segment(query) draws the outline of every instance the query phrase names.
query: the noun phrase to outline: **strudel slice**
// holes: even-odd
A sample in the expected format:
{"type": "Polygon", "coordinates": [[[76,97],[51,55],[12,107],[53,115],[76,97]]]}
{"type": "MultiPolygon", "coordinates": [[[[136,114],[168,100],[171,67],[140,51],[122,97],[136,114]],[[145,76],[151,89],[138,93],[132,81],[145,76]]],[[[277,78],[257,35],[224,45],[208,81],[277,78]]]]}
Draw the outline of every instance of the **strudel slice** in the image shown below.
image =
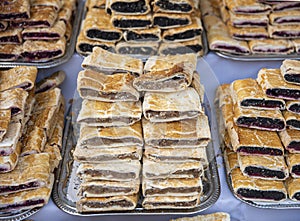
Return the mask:
{"type": "Polygon", "coordinates": [[[253,40],[249,41],[249,45],[250,49],[253,54],[284,54],[282,55],[290,54],[294,52],[294,47],[291,41],[289,40],[269,39],[263,39],[259,40],[253,40]]]}
{"type": "Polygon", "coordinates": [[[127,101],[132,101],[130,102],[138,101],[140,96],[139,92],[132,86],[134,78],[135,77],[128,73],[122,73],[118,74],[118,73],[111,75],[106,75],[100,72],[95,72],[95,71],[87,69],[79,72],[77,80],[77,89],[79,93],[81,98],[85,99],[102,101],[106,102],[127,101]]]}
{"type": "Polygon", "coordinates": [[[63,5],[63,2],[65,1],[57,0],[30,0],[31,6],[50,6],[54,8],[58,13],[59,11],[63,5]]]}
{"type": "Polygon", "coordinates": [[[289,129],[300,130],[300,115],[289,111],[283,111],[283,115],[285,119],[287,127],[291,128],[289,129]]]}
{"type": "Polygon", "coordinates": [[[166,29],[178,27],[188,25],[192,23],[191,19],[191,15],[187,14],[178,14],[160,13],[155,13],[153,16],[153,25],[162,29],[166,29]]]}
{"type": "Polygon", "coordinates": [[[55,72],[49,76],[44,78],[38,82],[36,84],[35,93],[39,93],[47,91],[54,89],[62,84],[65,78],[66,78],[66,73],[62,70],[60,70],[55,72]]]}
{"type": "Polygon", "coordinates": [[[0,20],[5,20],[9,21],[15,19],[28,19],[30,16],[30,0],[16,0],[9,4],[0,4],[0,20]]]}
{"type": "Polygon", "coordinates": [[[267,96],[286,99],[287,100],[300,100],[300,86],[292,84],[285,82],[281,74],[279,69],[270,69],[262,68],[259,72],[257,77],[257,81],[260,85],[267,96]]]}
{"type": "Polygon", "coordinates": [[[84,21],[83,26],[83,30],[82,30],[87,38],[91,40],[97,40],[110,42],[114,42],[119,41],[122,37],[122,31],[116,28],[111,24],[110,17],[103,9],[93,9],[89,10],[84,21]],[[100,19],[96,19],[97,17],[102,18],[100,19]]]}
{"type": "Polygon", "coordinates": [[[8,28],[7,30],[3,31],[0,32],[0,44],[21,44],[23,42],[21,32],[22,34],[22,29],[20,28],[8,28]]]}
{"type": "Polygon", "coordinates": [[[169,179],[175,178],[173,179],[182,178],[198,178],[202,176],[203,174],[203,167],[201,163],[202,162],[197,161],[191,162],[175,163],[165,162],[157,162],[150,160],[146,158],[143,158],[143,171],[142,171],[144,179],[164,179],[171,178],[169,179]]]}
{"type": "MultiPolygon", "coordinates": [[[[21,152],[22,147],[22,143],[20,142],[19,141],[16,145],[16,147],[10,155],[5,156],[1,155],[0,158],[0,174],[2,173],[6,173],[14,170],[19,160],[19,156],[21,152]]],[[[1,174],[0,176],[1,178],[1,174]]]]}
{"type": "Polygon", "coordinates": [[[298,114],[300,113],[300,101],[296,100],[288,100],[290,101],[286,101],[286,109],[291,112],[298,114]]]}
{"type": "Polygon", "coordinates": [[[11,116],[17,115],[25,111],[25,107],[26,101],[28,94],[28,92],[20,88],[15,88],[0,92],[0,101],[1,99],[0,105],[0,109],[3,110],[7,110],[7,109],[11,110],[11,116]]]}
{"type": "Polygon", "coordinates": [[[37,112],[46,108],[51,107],[58,107],[62,104],[63,100],[61,89],[56,87],[53,89],[49,90],[39,93],[38,92],[35,96],[35,99],[34,112],[37,112]]]}
{"type": "Polygon", "coordinates": [[[172,221],[201,221],[230,221],[230,215],[228,213],[222,212],[215,212],[217,213],[213,213],[204,215],[199,215],[192,217],[185,217],[169,220],[172,221]]]}
{"type": "Polygon", "coordinates": [[[156,55],[158,51],[159,45],[159,43],[157,42],[147,42],[145,45],[145,42],[131,42],[121,41],[116,44],[116,49],[117,53],[121,54],[137,56],[149,56],[156,55]]]}
{"type": "Polygon", "coordinates": [[[0,155],[3,156],[7,156],[15,152],[16,150],[18,141],[21,136],[21,131],[22,125],[19,121],[13,122],[13,119],[12,119],[9,124],[7,128],[7,130],[1,142],[0,143],[0,155]]]}
{"type": "Polygon", "coordinates": [[[204,98],[205,90],[204,86],[200,81],[200,75],[196,70],[193,75],[193,79],[191,84],[190,86],[195,89],[198,94],[200,98],[200,102],[203,103],[204,103],[204,98]]]}
{"type": "Polygon", "coordinates": [[[112,14],[111,18],[111,22],[115,28],[122,29],[145,29],[150,27],[151,25],[152,27],[152,16],[151,14],[143,15],[127,15],[127,16],[116,14],[112,14]]]}
{"type": "Polygon", "coordinates": [[[267,27],[269,20],[267,15],[262,15],[258,14],[256,15],[238,14],[233,13],[230,11],[229,10],[230,20],[230,24],[235,27],[267,27]]]}
{"type": "Polygon", "coordinates": [[[78,196],[90,198],[91,197],[104,197],[121,196],[137,194],[139,190],[140,185],[140,181],[141,180],[137,179],[136,180],[128,181],[124,181],[120,182],[116,181],[111,181],[101,180],[89,181],[81,183],[78,192],[78,196]]]}
{"type": "Polygon", "coordinates": [[[35,189],[47,186],[49,179],[50,173],[49,154],[45,153],[39,154],[34,154],[22,157],[20,157],[19,161],[15,169],[9,173],[5,173],[0,175],[1,179],[0,180],[0,195],[5,195],[22,191],[27,190],[35,189]]]}
{"type": "Polygon", "coordinates": [[[191,196],[199,194],[203,193],[202,192],[202,182],[201,178],[192,178],[190,179],[159,179],[155,180],[147,179],[143,179],[142,185],[143,195],[144,197],[153,196],[191,196]]]}
{"type": "Polygon", "coordinates": [[[289,83],[296,84],[300,84],[300,61],[287,59],[283,61],[281,66],[280,69],[281,75],[283,76],[284,80],[288,82],[289,83]]]}
{"type": "Polygon", "coordinates": [[[208,161],[206,152],[206,148],[200,148],[202,147],[194,148],[159,148],[153,147],[146,145],[145,147],[144,156],[153,161],[162,162],[179,163],[190,162],[199,161],[202,163],[203,167],[207,167],[208,165],[208,161]]]}
{"type": "Polygon", "coordinates": [[[178,1],[174,0],[154,0],[153,4],[152,2],[153,8],[153,10],[156,14],[157,12],[174,13],[189,13],[193,11],[194,9],[194,2],[191,0],[182,0],[178,1]]]}
{"type": "Polygon", "coordinates": [[[239,168],[238,157],[238,156],[237,152],[235,152],[229,149],[230,148],[225,148],[223,156],[224,157],[224,161],[227,174],[228,175],[230,175],[232,171],[236,168],[239,168]]]}
{"type": "Polygon", "coordinates": [[[288,179],[286,183],[288,194],[290,199],[296,201],[300,201],[300,188],[299,190],[300,182],[300,178],[295,179],[291,178],[289,179],[288,179]]]}
{"type": "Polygon", "coordinates": [[[63,6],[59,12],[58,14],[58,18],[59,20],[63,20],[66,24],[70,22],[71,20],[72,22],[72,14],[74,9],[73,6],[74,6],[71,2],[67,1],[65,1],[63,6]]]}
{"type": "Polygon", "coordinates": [[[287,128],[284,130],[279,132],[279,135],[284,146],[286,150],[287,150],[291,153],[300,153],[300,131],[298,130],[296,130],[287,128]]]}
{"type": "Polygon", "coordinates": [[[283,2],[273,5],[272,10],[275,11],[284,11],[295,10],[300,9],[300,2],[296,1],[283,1],[283,2]]]}
{"type": "Polygon", "coordinates": [[[289,170],[290,173],[293,178],[300,178],[300,154],[288,154],[286,158],[287,163],[289,170]]]}
{"type": "Polygon", "coordinates": [[[106,11],[108,11],[110,15],[112,12],[116,14],[131,15],[136,15],[134,14],[140,15],[149,13],[151,9],[150,7],[149,0],[107,0],[106,5],[106,11]]]}
{"type": "Polygon", "coordinates": [[[153,56],[148,59],[145,65],[144,70],[144,74],[140,75],[139,77],[134,79],[133,86],[139,91],[147,91],[168,92],[172,92],[186,89],[190,85],[192,81],[193,74],[196,69],[196,64],[197,56],[194,54],[188,54],[184,55],[180,55],[158,56],[153,56]]]}
{"type": "Polygon", "coordinates": [[[267,30],[263,27],[249,27],[237,28],[229,24],[227,25],[230,35],[231,35],[233,39],[240,40],[246,40],[261,39],[265,39],[269,37],[267,30]]]}
{"type": "Polygon", "coordinates": [[[289,175],[288,168],[285,162],[285,160],[283,156],[271,156],[263,155],[259,156],[251,155],[244,155],[238,154],[238,159],[241,171],[245,176],[249,176],[249,177],[262,179],[269,180],[285,180],[289,175]]]}
{"type": "Polygon", "coordinates": [[[143,64],[142,60],[130,57],[131,56],[115,54],[98,47],[94,47],[93,50],[92,54],[85,58],[82,63],[82,67],[86,69],[90,69],[107,74],[112,74],[110,73],[119,72],[121,73],[126,72],[124,73],[129,72],[137,75],[141,75],[143,71],[143,64]]]}
{"type": "Polygon", "coordinates": [[[177,92],[164,93],[158,92],[146,92],[144,96],[143,107],[143,111],[144,117],[152,122],[168,122],[181,120],[193,118],[197,117],[199,114],[204,114],[202,110],[200,99],[195,89],[188,87],[188,89],[177,92]]]}
{"type": "Polygon", "coordinates": [[[152,28],[144,29],[134,29],[126,30],[123,34],[125,41],[130,42],[159,42],[161,39],[161,29],[160,29],[156,27],[150,27],[152,28]]]}
{"type": "Polygon", "coordinates": [[[44,129],[36,126],[28,126],[26,132],[26,133],[23,137],[23,146],[21,156],[23,156],[40,153],[43,152],[47,140],[47,136],[46,133],[44,129]]]}
{"type": "Polygon", "coordinates": [[[63,37],[56,41],[29,40],[25,41],[23,45],[23,51],[21,54],[23,58],[25,61],[36,62],[44,62],[58,58],[64,55],[65,54],[66,44],[66,39],[63,37]]]}
{"type": "Polygon", "coordinates": [[[290,39],[299,38],[300,36],[300,26],[298,22],[296,25],[269,25],[268,28],[269,35],[271,38],[280,39],[290,39]]]}
{"type": "Polygon", "coordinates": [[[282,11],[272,12],[269,16],[271,25],[291,25],[295,24],[295,25],[299,24],[300,20],[300,11],[298,10],[289,10],[288,12],[284,11],[282,11]]]}
{"type": "Polygon", "coordinates": [[[260,3],[255,0],[225,0],[225,2],[230,11],[237,14],[268,14],[271,10],[271,6],[269,5],[260,3]]]}
{"type": "Polygon", "coordinates": [[[192,147],[207,146],[210,140],[210,131],[207,117],[204,115],[199,115],[197,118],[184,120],[180,121],[160,123],[153,123],[143,118],[143,125],[144,139],[146,144],[163,148],[174,147],[192,147]]]}
{"type": "Polygon", "coordinates": [[[15,61],[20,57],[22,50],[22,45],[14,44],[0,44],[0,60],[3,61],[15,61]]]}
{"type": "Polygon", "coordinates": [[[37,207],[41,207],[47,204],[50,197],[54,180],[54,175],[50,175],[50,177],[47,185],[43,187],[31,190],[14,193],[0,197],[0,211],[3,212],[12,212],[16,211],[29,210],[37,207]]]}
{"type": "Polygon", "coordinates": [[[79,123],[87,124],[90,126],[100,126],[104,127],[117,126],[126,126],[131,125],[135,123],[141,119],[142,111],[141,102],[127,102],[123,101],[111,103],[101,101],[87,100],[83,100],[81,109],[78,116],[77,121],[79,123]]]}
{"type": "Polygon", "coordinates": [[[80,32],[77,39],[76,47],[76,51],[80,54],[86,56],[92,53],[94,47],[99,47],[105,50],[115,53],[115,44],[111,42],[104,42],[87,39],[82,31],[80,31],[80,32]]]}
{"type": "Polygon", "coordinates": [[[134,145],[143,146],[143,140],[141,124],[142,123],[138,122],[130,126],[120,127],[109,127],[103,128],[99,127],[81,126],[79,139],[77,143],[82,147],[102,148],[115,147],[130,146],[134,145]]]}
{"type": "Polygon", "coordinates": [[[247,200],[260,201],[264,201],[269,202],[276,201],[276,202],[285,200],[287,197],[287,192],[283,182],[275,180],[267,180],[250,178],[243,175],[239,168],[235,168],[237,169],[232,170],[231,176],[232,186],[234,191],[237,196],[243,199],[247,200]]]}
{"type": "Polygon", "coordinates": [[[76,207],[77,211],[82,213],[89,212],[94,212],[113,211],[132,210],[136,207],[138,199],[138,195],[131,195],[127,196],[122,196],[102,197],[95,197],[83,198],[76,202],[76,207]]]}
{"type": "Polygon", "coordinates": [[[198,194],[199,195],[189,196],[162,196],[148,197],[144,198],[143,202],[142,203],[143,208],[148,209],[146,210],[161,209],[188,209],[197,207],[200,202],[200,195],[198,194]]]}
{"type": "Polygon", "coordinates": [[[283,99],[279,99],[267,97],[255,79],[249,78],[245,78],[247,79],[242,79],[236,80],[232,82],[230,87],[231,91],[231,95],[234,103],[237,103],[240,107],[244,108],[265,109],[275,109],[284,110],[285,108],[285,103],[283,99]]]}
{"type": "Polygon", "coordinates": [[[92,164],[93,163],[84,163],[80,164],[77,170],[77,175],[85,181],[92,180],[96,180],[119,181],[131,181],[137,179],[139,179],[140,176],[141,166],[140,162],[137,160],[133,160],[135,161],[122,162],[124,161],[120,162],[102,163],[104,162],[92,164]]]}
{"type": "Polygon", "coordinates": [[[79,162],[88,163],[88,162],[92,163],[103,162],[129,161],[134,160],[140,160],[142,156],[142,150],[141,146],[126,146],[122,147],[118,147],[96,148],[83,148],[79,147],[75,148],[75,150],[73,154],[75,160],[79,162]]]}

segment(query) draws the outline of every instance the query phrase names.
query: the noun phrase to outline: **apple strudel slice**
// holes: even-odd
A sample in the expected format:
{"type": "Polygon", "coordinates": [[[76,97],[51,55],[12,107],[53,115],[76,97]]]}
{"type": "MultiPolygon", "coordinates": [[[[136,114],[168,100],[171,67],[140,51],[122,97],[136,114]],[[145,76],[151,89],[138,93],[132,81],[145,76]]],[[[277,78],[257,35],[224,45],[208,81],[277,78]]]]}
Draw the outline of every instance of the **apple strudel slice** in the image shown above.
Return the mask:
{"type": "Polygon", "coordinates": [[[300,178],[300,154],[294,153],[296,154],[288,154],[286,158],[287,163],[289,170],[290,173],[293,178],[300,178]]]}
{"type": "Polygon", "coordinates": [[[300,184],[300,180],[299,178],[295,179],[291,178],[289,179],[288,179],[286,183],[288,194],[290,199],[296,201],[300,201],[300,192],[299,188],[300,184]]]}
{"type": "Polygon", "coordinates": [[[128,73],[116,73],[112,75],[106,75],[100,72],[95,72],[95,71],[87,69],[79,72],[77,80],[77,89],[79,93],[81,98],[85,99],[101,101],[107,102],[126,101],[135,102],[139,100],[140,96],[139,92],[133,87],[134,76],[128,73]]]}
{"type": "Polygon", "coordinates": [[[281,75],[283,76],[284,80],[288,82],[288,83],[295,84],[300,84],[300,61],[295,60],[285,59],[282,63],[281,67],[280,68],[281,75]]]}
{"type": "Polygon", "coordinates": [[[253,40],[249,41],[249,45],[250,49],[253,54],[284,54],[282,55],[290,54],[294,52],[294,47],[291,41],[290,40],[270,39],[263,39],[259,40],[253,40]]]}

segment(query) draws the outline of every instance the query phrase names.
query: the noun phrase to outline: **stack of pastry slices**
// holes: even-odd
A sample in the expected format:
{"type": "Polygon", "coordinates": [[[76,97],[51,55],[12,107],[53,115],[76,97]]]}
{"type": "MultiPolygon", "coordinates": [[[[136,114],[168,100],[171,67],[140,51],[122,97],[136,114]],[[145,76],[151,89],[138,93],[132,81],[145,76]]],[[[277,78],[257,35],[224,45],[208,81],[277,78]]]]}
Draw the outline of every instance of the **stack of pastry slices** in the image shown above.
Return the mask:
{"type": "Polygon", "coordinates": [[[51,193],[52,186],[54,179],[53,171],[58,165],[61,158],[60,152],[64,119],[64,101],[60,89],[56,88],[35,94],[35,81],[37,74],[37,69],[34,67],[21,67],[23,66],[0,71],[0,113],[1,111],[0,149],[0,212],[14,212],[43,206],[47,203],[51,193]]]}
{"type": "Polygon", "coordinates": [[[299,107],[300,93],[299,79],[300,73],[300,62],[293,60],[284,60],[280,69],[269,69],[263,68],[259,72],[256,80],[252,78],[236,80],[230,84],[221,85],[218,89],[216,98],[219,104],[220,114],[219,124],[221,136],[224,143],[224,155],[228,176],[230,176],[234,192],[241,198],[248,200],[259,201],[280,201],[284,200],[288,197],[293,200],[300,200],[299,195],[299,171],[300,157],[299,153],[300,117],[300,111],[299,107]]]}
{"type": "Polygon", "coordinates": [[[201,37],[202,31],[202,24],[200,18],[200,14],[197,0],[186,0],[180,1],[168,0],[164,1],[160,0],[151,1],[147,0],[110,0],[104,1],[90,0],[85,2],[87,12],[83,24],[82,29],[78,37],[77,44],[77,52],[84,55],[90,54],[93,47],[97,46],[110,51],[122,54],[129,54],[147,56],[161,54],[170,54],[197,53],[199,56],[203,54],[203,50],[201,37]]]}
{"type": "Polygon", "coordinates": [[[82,106],[76,121],[80,124],[80,133],[74,153],[74,159],[80,163],[77,172],[82,181],[78,192],[77,211],[82,212],[98,212],[112,210],[130,210],[136,208],[138,197],[142,196],[142,206],[146,209],[184,209],[196,207],[199,203],[202,190],[202,177],[204,169],[208,164],[206,154],[206,147],[210,140],[210,131],[207,118],[202,107],[204,91],[199,79],[199,75],[195,72],[197,55],[195,54],[164,56],[153,56],[148,59],[144,66],[142,60],[109,52],[99,47],[95,47],[92,54],[85,58],[81,66],[86,69],[78,74],[77,89],[82,99],[82,106]],[[142,182],[142,192],[138,189],[142,182]],[[142,168],[142,179],[139,177],[142,168]],[[145,150],[143,155],[143,146],[145,150]]]}
{"type": "Polygon", "coordinates": [[[70,0],[5,0],[0,2],[0,61],[15,61],[17,60],[35,62],[44,62],[63,56],[66,48],[66,43],[69,39],[72,32],[72,14],[76,7],[76,0],[70,0]]]}

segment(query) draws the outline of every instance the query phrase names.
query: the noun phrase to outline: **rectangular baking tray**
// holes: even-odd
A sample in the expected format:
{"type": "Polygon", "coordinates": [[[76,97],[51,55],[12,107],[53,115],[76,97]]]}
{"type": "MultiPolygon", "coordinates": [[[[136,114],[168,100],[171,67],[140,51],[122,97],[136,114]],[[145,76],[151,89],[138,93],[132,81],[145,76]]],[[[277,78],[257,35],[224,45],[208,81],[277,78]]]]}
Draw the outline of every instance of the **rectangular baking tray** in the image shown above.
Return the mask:
{"type": "Polygon", "coordinates": [[[77,7],[74,13],[72,27],[72,35],[69,42],[67,42],[65,52],[65,54],[61,57],[45,62],[29,62],[20,60],[16,61],[0,61],[0,68],[9,68],[19,66],[35,66],[38,68],[50,68],[58,66],[68,61],[72,56],[74,54],[77,37],[78,32],[81,20],[81,19],[84,3],[82,0],[77,0],[77,7]]]}
{"type": "MultiPolygon", "coordinates": [[[[76,210],[76,203],[70,200],[69,191],[71,187],[72,194],[76,194],[77,190],[76,182],[79,182],[74,178],[72,181],[71,176],[74,167],[73,163],[74,163],[72,154],[76,145],[76,139],[74,135],[74,129],[71,117],[75,115],[79,108],[75,103],[73,109],[71,107],[66,119],[65,129],[63,139],[63,148],[62,155],[63,159],[56,173],[56,181],[53,188],[52,197],[54,202],[60,209],[69,214],[79,216],[93,216],[116,215],[152,215],[175,214],[194,214],[209,208],[211,206],[216,202],[220,194],[220,183],[217,168],[217,164],[212,141],[207,148],[207,157],[209,161],[209,165],[205,172],[205,179],[203,179],[203,187],[204,193],[200,200],[201,203],[195,208],[191,209],[168,209],[146,210],[141,206],[142,198],[140,194],[138,205],[134,210],[125,212],[123,211],[118,212],[114,211],[110,212],[94,213],[78,213],[76,210]]],[[[211,119],[211,113],[209,105],[204,104],[209,119],[211,119]]]]}

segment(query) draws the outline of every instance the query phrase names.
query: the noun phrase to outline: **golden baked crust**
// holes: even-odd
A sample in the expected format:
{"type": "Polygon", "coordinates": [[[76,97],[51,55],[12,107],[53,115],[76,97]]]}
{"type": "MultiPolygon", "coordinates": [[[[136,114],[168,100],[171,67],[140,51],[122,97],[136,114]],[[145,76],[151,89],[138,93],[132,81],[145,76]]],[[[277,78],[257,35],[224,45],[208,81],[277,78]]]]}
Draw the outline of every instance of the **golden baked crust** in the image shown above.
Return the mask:
{"type": "Polygon", "coordinates": [[[3,61],[13,61],[17,60],[20,56],[22,51],[22,45],[12,44],[0,44],[0,60],[3,61]]]}
{"type": "MultiPolygon", "coordinates": [[[[0,151],[2,154],[0,155],[7,156],[15,152],[16,150],[18,141],[21,136],[22,130],[22,126],[23,126],[19,119],[15,120],[12,118],[9,124],[6,132],[1,142],[0,143],[0,151]]],[[[19,116],[15,116],[14,118],[19,118],[19,116]]]]}
{"type": "Polygon", "coordinates": [[[148,42],[146,43],[153,42],[160,42],[161,40],[161,29],[156,27],[150,27],[152,28],[142,29],[133,29],[124,31],[123,36],[125,41],[130,42],[148,42]],[[131,39],[130,35],[140,36],[139,37],[135,37],[135,39],[131,39]],[[149,36],[150,34],[150,38],[149,36]]]}
{"type": "Polygon", "coordinates": [[[298,53],[300,53],[300,39],[294,39],[293,41],[292,39],[292,44],[293,44],[295,48],[295,52],[298,53]]]}
{"type": "Polygon", "coordinates": [[[254,40],[261,39],[265,39],[269,37],[268,34],[267,30],[263,27],[247,27],[239,28],[235,27],[230,24],[227,24],[227,27],[230,34],[233,39],[240,40],[251,40],[256,39],[254,40]]]}
{"type": "Polygon", "coordinates": [[[288,59],[285,59],[280,67],[280,71],[282,76],[283,76],[284,80],[288,82],[288,83],[297,84],[299,85],[300,84],[299,80],[300,72],[300,61],[288,59]],[[290,79],[290,77],[295,78],[297,79],[290,79]]]}
{"type": "Polygon", "coordinates": [[[300,178],[300,174],[297,169],[300,165],[300,154],[291,154],[291,153],[287,155],[286,158],[287,163],[289,170],[290,173],[293,178],[300,178]]]}
{"type": "Polygon", "coordinates": [[[295,196],[299,195],[299,194],[300,179],[295,179],[291,178],[287,180],[286,183],[289,199],[296,201],[299,201],[299,196],[298,198],[295,196]]]}
{"type": "Polygon", "coordinates": [[[238,154],[237,153],[233,151],[228,148],[225,148],[224,153],[224,158],[225,166],[227,174],[228,175],[230,175],[233,169],[234,170],[235,168],[239,168],[238,158],[238,154]]]}
{"type": "Polygon", "coordinates": [[[22,29],[20,28],[9,28],[4,31],[1,31],[0,34],[0,44],[21,44],[23,42],[22,35],[22,29]]]}
{"type": "Polygon", "coordinates": [[[268,31],[270,38],[279,39],[292,39],[299,38],[300,30],[300,26],[298,23],[295,25],[269,25],[268,27],[268,31]]]}
{"type": "Polygon", "coordinates": [[[253,54],[290,54],[294,52],[294,47],[291,41],[290,40],[270,39],[263,39],[259,40],[253,40],[249,41],[249,45],[250,49],[253,54]]]}
{"type": "Polygon", "coordinates": [[[300,14],[299,10],[289,10],[288,13],[285,11],[274,11],[269,15],[270,23],[270,24],[274,25],[278,25],[282,24],[287,25],[297,24],[299,22],[300,18],[300,14]]]}
{"type": "Polygon", "coordinates": [[[31,0],[31,6],[50,6],[55,8],[57,12],[60,10],[63,5],[63,2],[65,1],[57,0],[31,0]]]}
{"type": "Polygon", "coordinates": [[[88,9],[97,8],[101,9],[105,9],[106,0],[87,0],[85,4],[85,5],[88,9]]]}
{"type": "Polygon", "coordinates": [[[179,27],[185,25],[189,25],[192,23],[191,16],[190,14],[169,13],[156,12],[158,13],[153,14],[153,25],[162,29],[166,29],[179,27]],[[161,22],[164,20],[171,20],[174,22],[161,22]]]}
{"type": "Polygon", "coordinates": [[[11,4],[0,4],[0,19],[6,20],[9,21],[13,19],[28,19],[30,16],[30,8],[31,2],[28,0],[16,0],[11,4]]]}
{"type": "Polygon", "coordinates": [[[225,0],[225,3],[229,9],[230,10],[235,13],[238,14],[268,14],[271,10],[271,6],[269,5],[260,3],[255,0],[225,0]]]}
{"type": "Polygon", "coordinates": [[[238,14],[234,13],[231,11],[229,11],[230,20],[230,24],[235,27],[267,27],[269,20],[267,15],[261,14],[263,15],[258,14],[252,15],[254,14],[238,14]]]}
{"type": "Polygon", "coordinates": [[[6,173],[14,170],[18,162],[20,153],[21,153],[22,146],[21,142],[18,142],[15,148],[11,154],[7,156],[0,156],[0,173],[6,173]]]}
{"type": "Polygon", "coordinates": [[[286,122],[287,127],[291,128],[289,129],[300,130],[299,124],[300,122],[300,116],[299,114],[288,111],[284,111],[282,112],[284,117],[284,118],[286,122]]]}

